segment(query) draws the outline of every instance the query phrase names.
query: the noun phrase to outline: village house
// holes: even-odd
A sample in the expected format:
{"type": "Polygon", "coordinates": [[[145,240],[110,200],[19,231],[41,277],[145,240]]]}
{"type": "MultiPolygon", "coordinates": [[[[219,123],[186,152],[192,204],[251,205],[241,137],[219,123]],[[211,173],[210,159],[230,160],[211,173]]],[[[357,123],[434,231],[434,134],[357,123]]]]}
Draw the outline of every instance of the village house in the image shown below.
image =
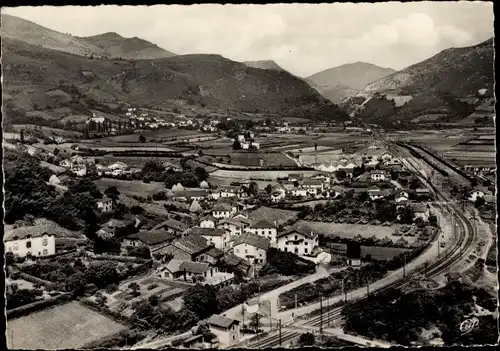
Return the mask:
{"type": "Polygon", "coordinates": [[[190,234],[181,238],[178,238],[157,252],[159,256],[160,255],[172,255],[174,259],[187,260],[195,262],[205,262],[207,258],[205,254],[212,246],[204,237],[191,233],[190,234]]]}
{"type": "Polygon", "coordinates": [[[153,230],[163,230],[176,236],[180,236],[184,235],[187,231],[188,230],[188,226],[184,223],[173,219],[169,219],[153,227],[153,230]]]}
{"type": "Polygon", "coordinates": [[[105,196],[101,199],[98,199],[97,202],[97,209],[101,212],[109,212],[113,210],[113,201],[112,199],[105,196]]]}
{"type": "Polygon", "coordinates": [[[173,192],[174,194],[172,198],[175,201],[181,201],[185,202],[195,200],[200,201],[207,198],[209,194],[207,190],[178,190],[180,191],[175,191],[173,192]]]}
{"type": "Polygon", "coordinates": [[[296,187],[298,188],[293,188],[290,192],[292,197],[306,197],[309,195],[309,191],[310,190],[306,189],[300,187],[296,187]]]}
{"type": "Polygon", "coordinates": [[[189,233],[200,236],[207,240],[209,244],[213,244],[214,247],[221,250],[225,250],[227,247],[230,239],[230,235],[229,231],[223,228],[210,228],[194,227],[190,229],[189,233]]]}
{"type": "Polygon", "coordinates": [[[59,185],[61,184],[61,180],[54,174],[49,178],[49,184],[54,185],[54,186],[59,185]]]}
{"type": "Polygon", "coordinates": [[[225,203],[218,203],[220,204],[216,204],[212,210],[212,216],[218,219],[223,218],[228,218],[233,214],[237,211],[236,210],[232,205],[225,203]]]}
{"type": "Polygon", "coordinates": [[[291,183],[302,181],[303,179],[303,174],[295,174],[291,173],[292,174],[289,174],[287,179],[288,181],[289,182],[293,182],[291,183]]]}
{"type": "Polygon", "coordinates": [[[96,233],[98,236],[104,239],[109,239],[115,236],[116,231],[121,228],[123,228],[130,224],[135,224],[133,225],[137,228],[140,223],[140,221],[137,217],[133,219],[127,221],[123,220],[112,219],[102,225],[101,229],[99,229],[96,233]]]}
{"type": "Polygon", "coordinates": [[[248,261],[237,256],[232,253],[228,252],[221,259],[221,261],[225,267],[227,267],[232,272],[236,271],[240,272],[242,276],[251,276],[253,272],[253,267],[248,261]]]}
{"type": "Polygon", "coordinates": [[[413,208],[414,212],[414,220],[418,219],[416,218],[420,218],[425,222],[427,222],[429,220],[430,212],[428,207],[424,204],[418,203],[419,204],[414,204],[413,208]]]}
{"type": "Polygon", "coordinates": [[[271,246],[276,246],[277,242],[277,228],[276,224],[272,224],[264,220],[260,220],[250,226],[246,231],[266,238],[270,241],[271,246]]]}
{"type": "Polygon", "coordinates": [[[215,265],[221,261],[221,260],[224,256],[224,252],[214,246],[211,246],[205,253],[205,261],[213,265],[215,265]]]}
{"type": "Polygon", "coordinates": [[[370,174],[370,179],[373,181],[386,181],[388,178],[389,177],[385,170],[373,170],[370,174]]]}
{"type": "Polygon", "coordinates": [[[318,234],[310,229],[303,226],[295,226],[283,232],[277,234],[278,248],[283,251],[294,253],[298,255],[308,255],[312,254],[314,249],[318,246],[318,234]]]}
{"type": "Polygon", "coordinates": [[[25,226],[5,231],[3,239],[4,242],[5,252],[11,252],[16,256],[21,257],[25,257],[29,255],[39,257],[49,256],[73,249],[85,244],[86,240],[85,236],[78,232],[72,232],[60,226],[56,223],[45,219],[36,219],[34,226],[25,226]]]}
{"type": "Polygon", "coordinates": [[[237,320],[228,318],[224,316],[220,315],[213,315],[209,318],[207,323],[211,332],[218,337],[220,347],[226,347],[238,343],[240,340],[240,322],[237,320]]]}
{"type": "Polygon", "coordinates": [[[271,200],[276,203],[281,201],[282,200],[286,197],[286,190],[282,187],[278,185],[274,185],[271,191],[271,200]]]}
{"type": "Polygon", "coordinates": [[[323,182],[319,180],[307,179],[303,181],[301,185],[303,189],[306,189],[310,195],[315,195],[319,192],[323,192],[323,182]]]}
{"type": "Polygon", "coordinates": [[[175,240],[176,236],[172,233],[167,232],[163,230],[151,230],[147,231],[142,231],[127,236],[122,239],[121,244],[121,252],[126,254],[129,247],[148,247],[151,253],[152,254],[161,248],[171,243],[175,240]]]}
{"type": "Polygon", "coordinates": [[[368,194],[371,200],[374,201],[379,199],[383,199],[391,195],[391,193],[392,193],[390,189],[386,189],[372,188],[373,189],[368,189],[368,194]]]}
{"type": "Polygon", "coordinates": [[[238,142],[243,143],[245,142],[245,138],[244,135],[238,135],[237,138],[238,142]]]}
{"type": "Polygon", "coordinates": [[[233,253],[237,256],[241,258],[245,259],[254,265],[257,264],[263,265],[266,261],[266,253],[270,246],[270,242],[267,238],[251,233],[245,233],[235,238],[233,244],[233,253]]]}
{"type": "Polygon", "coordinates": [[[202,228],[215,228],[217,221],[218,220],[214,217],[210,215],[202,218],[201,219],[199,225],[202,228]]]}
{"type": "Polygon", "coordinates": [[[385,163],[391,160],[392,159],[392,155],[389,153],[387,152],[385,152],[381,154],[379,158],[385,163]]]}
{"type": "Polygon", "coordinates": [[[218,228],[223,228],[229,231],[231,237],[232,237],[243,234],[245,230],[245,229],[249,227],[251,223],[251,221],[246,218],[225,218],[220,221],[216,226],[218,228]]]}
{"type": "Polygon", "coordinates": [[[208,263],[204,262],[195,262],[175,259],[171,259],[167,264],[162,266],[163,267],[158,268],[158,275],[162,278],[172,280],[176,280],[180,279],[186,282],[202,282],[206,278],[211,276],[218,271],[218,268],[212,266],[208,263]]]}

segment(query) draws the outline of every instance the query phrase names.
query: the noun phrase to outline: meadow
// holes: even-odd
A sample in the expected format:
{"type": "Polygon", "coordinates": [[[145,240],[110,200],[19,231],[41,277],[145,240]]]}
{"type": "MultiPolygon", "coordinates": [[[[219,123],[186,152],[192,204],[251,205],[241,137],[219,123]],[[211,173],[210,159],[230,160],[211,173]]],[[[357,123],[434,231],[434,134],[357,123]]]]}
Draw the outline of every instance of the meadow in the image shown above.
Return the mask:
{"type": "Polygon", "coordinates": [[[119,332],[127,329],[125,326],[114,321],[109,318],[81,305],[77,300],[69,303],[50,308],[8,321],[6,333],[10,349],[78,349],[89,343],[108,337],[119,332]]]}
{"type": "Polygon", "coordinates": [[[283,224],[290,220],[296,220],[298,212],[296,211],[278,209],[262,206],[257,209],[249,213],[249,220],[255,221],[264,220],[272,224],[275,223],[278,225],[283,224]]]}
{"type": "Polygon", "coordinates": [[[112,186],[116,186],[120,193],[129,196],[138,196],[145,197],[166,190],[164,183],[159,182],[155,182],[145,183],[140,180],[123,180],[108,178],[101,178],[94,181],[101,192],[112,186]]]}

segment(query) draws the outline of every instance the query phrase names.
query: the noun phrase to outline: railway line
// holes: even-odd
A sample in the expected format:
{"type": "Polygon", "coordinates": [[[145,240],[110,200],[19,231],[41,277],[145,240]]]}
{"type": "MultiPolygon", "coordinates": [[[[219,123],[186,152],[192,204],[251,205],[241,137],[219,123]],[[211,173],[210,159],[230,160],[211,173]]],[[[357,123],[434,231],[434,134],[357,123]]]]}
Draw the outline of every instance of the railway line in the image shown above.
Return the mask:
{"type": "MultiPolygon", "coordinates": [[[[435,262],[428,266],[417,268],[413,273],[421,273],[425,274],[429,277],[433,277],[445,272],[458,261],[461,260],[468,247],[471,247],[475,236],[474,228],[467,217],[464,215],[455,203],[449,201],[445,195],[433,184],[427,178],[418,168],[410,162],[408,164],[411,172],[421,179],[431,190],[435,194],[437,202],[436,206],[441,209],[450,213],[456,220],[457,228],[452,228],[457,236],[456,242],[435,262]]],[[[303,333],[299,331],[286,331],[280,334],[275,332],[272,334],[246,346],[250,348],[255,348],[270,347],[286,343],[300,336],[303,333]]],[[[308,327],[318,327],[324,323],[338,322],[342,317],[342,307],[338,307],[330,311],[330,316],[317,316],[304,321],[296,324],[308,327]]],[[[412,279],[412,274],[408,276],[374,291],[373,294],[392,289],[398,289],[404,286],[412,279]]],[[[389,151],[398,157],[404,158],[401,152],[394,144],[388,144],[389,151]]],[[[381,142],[388,143],[380,137],[381,142]]]]}

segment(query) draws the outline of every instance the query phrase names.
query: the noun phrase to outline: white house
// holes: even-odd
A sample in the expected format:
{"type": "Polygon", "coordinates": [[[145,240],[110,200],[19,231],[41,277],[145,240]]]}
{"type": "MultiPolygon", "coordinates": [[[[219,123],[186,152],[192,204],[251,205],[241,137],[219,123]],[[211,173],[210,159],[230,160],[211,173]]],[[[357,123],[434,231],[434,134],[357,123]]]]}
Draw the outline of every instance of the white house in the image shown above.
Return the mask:
{"type": "Polygon", "coordinates": [[[270,243],[268,239],[259,235],[251,233],[245,233],[235,238],[233,244],[233,253],[237,256],[248,261],[252,264],[264,264],[266,261],[266,255],[268,248],[269,250],[270,243]]]}
{"type": "Polygon", "coordinates": [[[309,192],[309,190],[307,189],[296,187],[298,188],[293,188],[290,192],[293,197],[304,197],[308,196],[309,192]]]}
{"type": "Polygon", "coordinates": [[[54,174],[49,178],[49,183],[52,185],[59,185],[61,182],[59,178],[54,174]]]}
{"type": "Polygon", "coordinates": [[[112,199],[108,198],[109,197],[105,197],[103,198],[98,200],[97,203],[97,209],[101,212],[108,212],[113,210],[113,203],[112,199]]]}
{"type": "Polygon", "coordinates": [[[71,160],[67,159],[65,159],[61,161],[59,165],[62,166],[60,167],[70,168],[72,163],[71,160]]]}
{"type": "Polygon", "coordinates": [[[280,250],[294,253],[298,255],[310,255],[313,251],[318,245],[318,234],[308,228],[301,226],[297,226],[289,229],[277,235],[278,247],[280,250]]]}
{"type": "Polygon", "coordinates": [[[238,135],[237,140],[241,143],[245,142],[245,138],[244,135],[238,135]]]}
{"type": "Polygon", "coordinates": [[[163,266],[158,268],[158,275],[162,278],[173,280],[181,280],[192,282],[203,281],[213,276],[218,272],[218,269],[205,262],[194,262],[185,260],[173,259],[163,266]]]}
{"type": "Polygon", "coordinates": [[[414,220],[418,219],[416,218],[420,218],[425,222],[427,222],[429,220],[430,212],[428,208],[425,204],[423,204],[417,203],[419,204],[415,204],[413,208],[414,210],[414,220]]]}
{"type": "Polygon", "coordinates": [[[199,225],[201,228],[215,228],[215,227],[217,220],[215,217],[211,216],[205,216],[207,217],[203,217],[200,222],[199,225]]]}
{"type": "Polygon", "coordinates": [[[469,201],[475,202],[478,198],[483,197],[484,197],[485,193],[483,191],[479,190],[473,190],[475,191],[471,192],[468,198],[469,201]]]}
{"type": "Polygon", "coordinates": [[[220,203],[215,206],[212,210],[212,216],[217,219],[224,218],[229,218],[233,213],[234,208],[230,204],[224,203],[220,203]]]}
{"type": "Polygon", "coordinates": [[[381,170],[375,170],[371,172],[370,177],[372,181],[383,181],[387,180],[387,174],[385,171],[381,170]]]}
{"type": "Polygon", "coordinates": [[[374,189],[369,189],[367,192],[371,200],[373,201],[384,198],[391,195],[391,191],[390,189],[386,189],[372,188],[374,189]]]}
{"type": "Polygon", "coordinates": [[[381,155],[380,156],[380,160],[381,158],[383,162],[387,162],[391,160],[392,159],[392,155],[390,153],[386,152],[385,152],[381,155]]]}
{"type": "Polygon", "coordinates": [[[283,187],[279,186],[275,186],[272,188],[271,195],[271,200],[274,202],[278,202],[282,200],[286,197],[286,191],[283,187]]]}
{"type": "Polygon", "coordinates": [[[260,144],[255,142],[252,142],[251,146],[256,149],[260,149],[260,144]]]}
{"type": "Polygon", "coordinates": [[[248,227],[247,231],[254,234],[267,238],[270,242],[271,246],[275,246],[277,243],[277,226],[268,222],[264,220],[262,220],[255,223],[248,227]]]}
{"type": "Polygon", "coordinates": [[[241,145],[241,149],[246,150],[248,150],[250,146],[251,145],[247,142],[241,142],[240,145],[241,145]]]}
{"type": "Polygon", "coordinates": [[[240,340],[240,321],[233,319],[220,315],[212,315],[207,322],[208,327],[209,325],[210,332],[217,336],[219,343],[220,347],[226,347],[238,343],[240,340]]]}
{"type": "Polygon", "coordinates": [[[25,226],[6,231],[3,237],[5,252],[10,252],[19,257],[26,257],[28,254],[34,256],[50,256],[83,243],[86,241],[85,237],[81,234],[77,232],[73,232],[61,227],[54,222],[44,219],[36,219],[34,226],[25,226]]]}

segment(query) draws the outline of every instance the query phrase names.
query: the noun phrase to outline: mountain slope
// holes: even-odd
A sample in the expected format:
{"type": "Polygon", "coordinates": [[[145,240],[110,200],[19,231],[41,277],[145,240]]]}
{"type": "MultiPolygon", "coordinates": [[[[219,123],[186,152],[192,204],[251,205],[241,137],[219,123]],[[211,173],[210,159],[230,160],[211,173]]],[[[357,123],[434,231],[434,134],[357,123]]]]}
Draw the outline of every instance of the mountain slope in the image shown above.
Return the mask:
{"type": "Polygon", "coordinates": [[[333,102],[337,104],[349,97],[354,96],[359,92],[359,90],[351,88],[345,85],[340,84],[336,85],[318,85],[306,78],[305,81],[323,96],[333,102]]]}
{"type": "Polygon", "coordinates": [[[125,61],[121,60],[97,60],[31,45],[17,40],[5,39],[3,43],[4,84],[10,103],[27,111],[67,107],[85,112],[93,108],[108,104],[119,105],[125,103],[153,107],[170,107],[174,104],[185,104],[195,106],[205,106],[220,110],[230,109],[251,112],[267,112],[273,114],[321,119],[341,120],[349,117],[344,112],[321,96],[304,81],[284,71],[279,71],[251,68],[243,64],[226,59],[218,55],[182,55],[154,60],[125,61]]]}
{"type": "Polygon", "coordinates": [[[494,82],[494,55],[493,38],[482,43],[469,47],[447,49],[428,59],[367,85],[367,87],[357,95],[365,97],[377,97],[370,102],[365,102],[363,108],[350,108],[358,117],[370,119],[378,122],[391,121],[403,121],[418,120],[422,115],[435,122],[451,122],[460,120],[470,115],[475,109],[474,105],[468,103],[466,97],[477,96],[480,89],[486,89],[486,93],[479,98],[483,99],[493,96],[494,82]],[[406,97],[408,101],[401,106],[397,106],[382,102],[387,99],[394,99],[406,97]],[[380,108],[371,106],[372,103],[384,107],[380,108]],[[362,111],[371,111],[366,114],[362,111]]]}
{"type": "Polygon", "coordinates": [[[176,54],[174,54],[146,41],[138,38],[124,38],[115,33],[107,33],[100,35],[89,37],[76,37],[71,35],[58,32],[29,21],[13,16],[1,14],[2,25],[0,31],[2,38],[8,38],[22,41],[32,45],[39,46],[49,49],[61,51],[72,54],[96,58],[150,59],[169,57],[176,54]]]}
{"type": "Polygon", "coordinates": [[[82,38],[82,39],[95,45],[107,52],[110,57],[118,57],[126,59],[156,59],[174,56],[176,54],[165,50],[152,43],[136,37],[132,38],[125,38],[115,33],[104,33],[104,34],[82,38]]]}
{"type": "Polygon", "coordinates": [[[271,60],[262,60],[258,61],[244,61],[243,63],[249,67],[263,69],[267,69],[281,71],[283,70],[275,61],[271,60]]]}
{"type": "Polygon", "coordinates": [[[369,63],[361,62],[357,62],[355,63],[347,64],[325,70],[309,76],[307,79],[320,86],[346,86],[352,89],[362,90],[368,83],[378,80],[395,72],[393,69],[380,67],[369,63]]]}

